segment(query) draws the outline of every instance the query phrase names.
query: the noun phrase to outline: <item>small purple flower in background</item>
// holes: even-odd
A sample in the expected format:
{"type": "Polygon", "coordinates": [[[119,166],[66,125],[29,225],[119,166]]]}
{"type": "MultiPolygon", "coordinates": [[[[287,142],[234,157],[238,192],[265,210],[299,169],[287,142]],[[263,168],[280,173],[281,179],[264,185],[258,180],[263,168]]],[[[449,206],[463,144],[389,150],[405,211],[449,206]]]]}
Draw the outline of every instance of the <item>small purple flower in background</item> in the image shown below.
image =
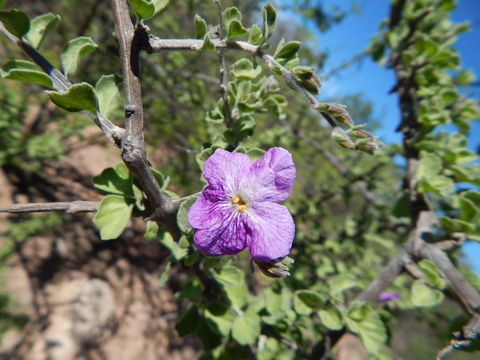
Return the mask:
{"type": "Polygon", "coordinates": [[[248,247],[252,258],[259,261],[270,261],[286,256],[291,248],[296,227],[288,210],[285,206],[275,203],[287,199],[293,186],[296,174],[295,166],[288,151],[279,147],[270,148],[259,160],[253,161],[246,155],[241,153],[232,153],[218,148],[206,161],[202,173],[208,184],[189,211],[188,216],[190,224],[195,228],[194,242],[200,251],[211,255],[235,254],[248,247]]]}
{"type": "Polygon", "coordinates": [[[381,301],[389,301],[400,297],[402,295],[398,292],[392,291],[385,291],[387,292],[383,292],[378,295],[378,300],[381,301]]]}

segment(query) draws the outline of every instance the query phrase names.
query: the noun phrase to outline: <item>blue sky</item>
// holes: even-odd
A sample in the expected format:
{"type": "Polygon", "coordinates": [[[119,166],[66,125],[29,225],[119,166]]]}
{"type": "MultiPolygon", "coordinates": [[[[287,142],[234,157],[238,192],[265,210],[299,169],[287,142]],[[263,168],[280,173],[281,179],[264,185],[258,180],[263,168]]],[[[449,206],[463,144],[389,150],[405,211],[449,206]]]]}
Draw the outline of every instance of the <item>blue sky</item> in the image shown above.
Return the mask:
{"type": "MultiPolygon", "coordinates": [[[[389,143],[401,140],[401,135],[394,131],[399,122],[399,112],[396,94],[388,94],[394,83],[394,74],[366,57],[361,63],[353,64],[348,68],[339,72],[336,76],[323,81],[322,94],[328,97],[336,95],[342,95],[359,92],[363,93],[366,99],[373,103],[375,117],[382,123],[382,128],[375,133],[385,142],[389,143]]],[[[351,60],[355,55],[360,54],[368,45],[371,37],[378,32],[380,22],[388,16],[390,1],[384,0],[359,0],[360,12],[349,12],[348,16],[338,25],[333,26],[329,31],[323,33],[317,32],[317,40],[319,49],[329,51],[329,58],[325,70],[326,74],[343,62],[351,60]]],[[[480,0],[460,0],[453,16],[454,22],[471,21],[471,30],[461,35],[456,46],[461,55],[463,67],[473,70],[477,75],[477,81],[480,74],[480,0]]],[[[463,249],[466,255],[466,260],[480,275],[480,244],[476,242],[465,242],[463,249]]],[[[478,149],[480,142],[480,121],[473,121],[470,139],[470,149],[478,149]]],[[[344,11],[351,8],[353,0],[324,0],[327,9],[331,6],[337,6],[344,11]]],[[[470,89],[476,98],[480,98],[480,87],[470,89]]],[[[305,24],[313,31],[313,24],[305,24]]]]}

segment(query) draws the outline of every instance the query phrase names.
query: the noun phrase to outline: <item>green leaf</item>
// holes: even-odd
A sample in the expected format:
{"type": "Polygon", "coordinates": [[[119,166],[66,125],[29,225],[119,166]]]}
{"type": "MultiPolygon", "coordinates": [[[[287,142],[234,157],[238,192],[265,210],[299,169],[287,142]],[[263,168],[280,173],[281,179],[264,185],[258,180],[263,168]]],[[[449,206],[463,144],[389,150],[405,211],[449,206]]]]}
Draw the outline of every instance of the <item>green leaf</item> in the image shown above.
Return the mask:
{"type": "Polygon", "coordinates": [[[102,114],[108,118],[114,111],[120,108],[122,99],[120,94],[121,90],[121,80],[118,76],[112,75],[103,75],[96,84],[95,91],[98,101],[100,112],[102,114]]]}
{"type": "Polygon", "coordinates": [[[459,71],[455,78],[455,80],[458,84],[462,86],[466,86],[473,82],[475,80],[475,76],[474,73],[469,70],[464,69],[460,71],[459,71]]]}
{"type": "Polygon", "coordinates": [[[154,3],[150,0],[129,0],[130,4],[134,9],[139,16],[144,19],[152,17],[155,13],[155,7],[154,3]]]}
{"type": "Polygon", "coordinates": [[[233,323],[232,330],[232,338],[242,345],[246,345],[253,344],[256,340],[260,334],[261,327],[260,324],[260,317],[253,311],[249,309],[248,311],[241,315],[236,318],[233,323]]]}
{"type": "Polygon", "coordinates": [[[305,315],[309,315],[312,311],[321,306],[324,302],[324,298],[318,293],[314,291],[310,290],[297,290],[294,295],[294,306],[295,310],[298,314],[305,315]]]}
{"type": "Polygon", "coordinates": [[[269,3],[263,7],[262,12],[263,21],[262,28],[262,34],[264,41],[268,40],[273,33],[275,28],[276,12],[275,7],[271,4],[269,3]]]}
{"type": "Polygon", "coordinates": [[[343,328],[344,324],[343,317],[341,311],[335,306],[331,305],[324,309],[321,309],[318,313],[321,321],[328,329],[333,330],[339,330],[343,328]]]}
{"type": "Polygon", "coordinates": [[[180,229],[183,233],[188,233],[192,228],[189,222],[188,217],[188,212],[190,208],[196,200],[197,200],[198,196],[191,196],[182,202],[179,208],[177,215],[177,223],[180,229]]]}
{"type": "Polygon", "coordinates": [[[216,331],[224,337],[228,336],[232,328],[232,324],[237,314],[231,308],[226,311],[215,311],[214,306],[210,306],[209,310],[205,310],[204,316],[207,321],[207,323],[212,330],[216,331]]]}
{"type": "Polygon", "coordinates": [[[94,221],[95,225],[100,228],[100,235],[103,240],[117,239],[128,224],[130,220],[133,207],[133,201],[118,195],[107,195],[102,200],[93,221],[94,221]]]}
{"type": "Polygon", "coordinates": [[[48,13],[36,17],[32,20],[30,25],[30,29],[26,36],[26,39],[34,48],[39,49],[47,35],[56,28],[59,24],[61,20],[60,16],[52,13],[48,13]]]}
{"type": "Polygon", "coordinates": [[[240,10],[236,7],[229,7],[223,11],[223,20],[226,27],[227,29],[229,24],[234,20],[241,21],[241,15],[240,10]]]}
{"type": "Polygon", "coordinates": [[[261,43],[263,39],[262,31],[261,30],[258,26],[254,24],[250,29],[248,41],[250,44],[257,45],[261,43]]]}
{"type": "Polygon", "coordinates": [[[441,216],[439,220],[443,227],[449,231],[451,233],[459,232],[460,233],[467,233],[473,231],[475,229],[474,225],[462,220],[451,218],[445,216],[441,216]]]}
{"type": "Polygon", "coordinates": [[[195,33],[195,38],[199,39],[204,37],[206,35],[207,31],[207,24],[206,22],[200,15],[196,14],[194,19],[195,33]]]}
{"type": "Polygon", "coordinates": [[[368,317],[372,310],[370,304],[362,302],[356,302],[351,304],[348,311],[347,316],[351,319],[358,322],[362,321],[368,317]]]}
{"type": "Polygon", "coordinates": [[[213,42],[210,39],[210,35],[211,34],[207,33],[204,38],[204,40],[203,44],[201,48],[202,50],[213,51],[215,50],[215,46],[213,42]]]}
{"type": "Polygon", "coordinates": [[[249,31],[241,25],[241,14],[238,8],[234,7],[229,7],[224,11],[223,16],[224,25],[226,30],[226,39],[240,36],[245,34],[249,31]]]}
{"type": "Polygon", "coordinates": [[[228,26],[226,39],[230,39],[236,37],[238,37],[244,35],[248,33],[248,30],[244,27],[243,26],[239,20],[234,20],[230,22],[228,26]]]}
{"type": "Polygon", "coordinates": [[[215,150],[219,148],[218,146],[211,146],[211,147],[204,149],[199,153],[196,156],[196,161],[200,169],[202,171],[206,160],[215,152],[215,150]]]}
{"type": "Polygon", "coordinates": [[[420,279],[415,281],[412,285],[411,292],[411,300],[414,305],[418,307],[431,307],[437,305],[442,302],[444,297],[442,292],[438,290],[430,288],[429,286],[425,284],[423,280],[420,279]]]}
{"type": "Polygon", "coordinates": [[[332,295],[336,295],[340,294],[344,291],[354,287],[358,286],[358,281],[350,275],[346,274],[342,275],[337,276],[330,281],[329,280],[329,284],[332,295]]]}
{"type": "Polygon", "coordinates": [[[454,181],[450,178],[442,175],[437,175],[429,178],[425,178],[419,182],[419,191],[424,192],[430,192],[442,196],[447,196],[451,194],[455,191],[455,185],[454,181]]]}
{"type": "Polygon", "coordinates": [[[470,191],[463,192],[460,197],[460,220],[472,223],[477,223],[480,218],[480,193],[472,190],[468,190],[470,191]]]}
{"type": "Polygon", "coordinates": [[[3,78],[8,79],[14,80],[31,82],[48,87],[53,88],[52,79],[39,67],[35,64],[29,61],[23,60],[11,60],[1,68],[1,74],[3,78]]]}
{"type": "Polygon", "coordinates": [[[166,232],[164,232],[159,241],[163,245],[168,249],[169,249],[172,255],[175,260],[180,260],[188,254],[188,249],[186,249],[180,246],[179,243],[175,242],[175,241],[170,233],[166,232]]]}
{"type": "Polygon", "coordinates": [[[137,186],[133,183],[132,184],[132,188],[133,194],[135,201],[135,205],[138,210],[143,211],[145,210],[145,205],[143,204],[144,196],[143,191],[137,186]]]}
{"type": "Polygon", "coordinates": [[[154,6],[154,15],[164,10],[169,3],[170,0],[152,0],[152,2],[154,6]]]}
{"type": "Polygon", "coordinates": [[[378,315],[379,314],[372,313],[369,317],[360,323],[358,325],[360,337],[367,351],[372,354],[377,354],[385,344],[387,340],[387,332],[384,324],[378,315]]]}
{"type": "Polygon", "coordinates": [[[233,266],[225,266],[218,271],[220,272],[214,273],[215,277],[221,284],[225,285],[236,286],[240,284],[244,281],[244,272],[238,268],[233,266]]]}
{"type": "Polygon", "coordinates": [[[436,264],[431,261],[427,259],[422,259],[418,264],[420,269],[430,284],[439,289],[443,289],[446,287],[447,283],[438,270],[436,264]]]}
{"type": "Polygon", "coordinates": [[[100,175],[93,177],[93,183],[95,188],[101,191],[112,194],[122,195],[124,196],[129,195],[133,195],[132,184],[133,184],[131,176],[128,169],[125,164],[120,163],[114,168],[108,168],[102,171],[100,175]]]}
{"type": "Polygon", "coordinates": [[[231,73],[234,77],[242,79],[253,80],[259,76],[262,72],[262,68],[258,65],[254,68],[253,63],[248,59],[242,58],[231,66],[231,73]]]}
{"type": "Polygon", "coordinates": [[[77,71],[80,59],[95,50],[99,46],[89,37],[85,36],[81,36],[70,40],[61,56],[61,60],[64,73],[67,77],[71,74],[77,71]]]}
{"type": "Polygon", "coordinates": [[[423,179],[427,179],[432,177],[436,175],[441,171],[442,167],[442,162],[441,158],[436,155],[432,153],[422,151],[420,155],[420,159],[417,167],[415,176],[417,180],[423,179]]]}
{"type": "Polygon", "coordinates": [[[280,60],[280,59],[285,62],[293,58],[297,53],[299,49],[301,43],[297,41],[291,41],[286,43],[280,44],[279,45],[274,55],[274,59],[280,60]]]}
{"type": "Polygon", "coordinates": [[[87,110],[94,114],[98,111],[98,101],[93,87],[87,83],[83,82],[74,84],[64,92],[60,92],[52,91],[48,92],[50,99],[58,106],[68,111],[73,112],[87,110]]]}
{"type": "Polygon", "coordinates": [[[18,38],[23,37],[29,31],[30,27],[30,21],[27,15],[23,12],[14,8],[13,10],[9,11],[0,11],[0,21],[2,21],[4,25],[7,30],[18,38]]]}
{"type": "Polygon", "coordinates": [[[196,305],[190,305],[180,316],[175,326],[175,328],[179,336],[183,337],[194,332],[197,326],[198,321],[200,317],[196,305]]]}
{"type": "Polygon", "coordinates": [[[349,329],[355,333],[358,333],[367,351],[372,354],[376,354],[386,342],[387,338],[386,328],[379,315],[375,312],[370,304],[361,302],[358,302],[351,304],[350,308],[347,313],[347,324],[349,329]]]}
{"type": "Polygon", "coordinates": [[[159,228],[158,224],[154,221],[149,220],[148,222],[147,220],[145,235],[144,233],[145,238],[150,239],[154,239],[157,237],[159,228]]]}

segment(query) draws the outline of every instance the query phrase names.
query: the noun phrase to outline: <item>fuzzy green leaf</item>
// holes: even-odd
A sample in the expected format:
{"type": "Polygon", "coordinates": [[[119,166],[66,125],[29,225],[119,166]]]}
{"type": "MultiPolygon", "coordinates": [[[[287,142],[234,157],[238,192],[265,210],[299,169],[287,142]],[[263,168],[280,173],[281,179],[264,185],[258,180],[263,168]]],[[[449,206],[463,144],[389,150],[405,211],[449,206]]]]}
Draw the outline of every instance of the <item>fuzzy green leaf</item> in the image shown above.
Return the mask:
{"type": "Polygon", "coordinates": [[[148,222],[147,220],[145,235],[144,233],[145,238],[150,239],[154,239],[157,237],[159,228],[158,224],[154,221],[149,220],[148,222]]]}
{"type": "Polygon", "coordinates": [[[152,0],[152,2],[154,6],[154,15],[164,10],[169,3],[170,0],[152,0]]]}
{"type": "Polygon", "coordinates": [[[185,233],[189,232],[192,228],[189,222],[188,217],[188,212],[190,208],[197,199],[199,197],[195,196],[192,196],[182,202],[179,208],[177,215],[177,223],[180,229],[183,233],[185,233]]]}
{"type": "Polygon", "coordinates": [[[276,13],[276,9],[273,5],[269,3],[263,7],[262,12],[263,21],[262,28],[262,32],[263,38],[264,40],[268,40],[273,33],[275,28],[276,13]]]}
{"type": "Polygon", "coordinates": [[[155,6],[151,0],[129,0],[130,4],[134,9],[139,16],[144,19],[152,17],[155,13],[155,6]]]}
{"type": "Polygon", "coordinates": [[[1,68],[1,74],[3,78],[8,79],[14,80],[31,82],[39,84],[48,87],[52,88],[53,86],[52,79],[39,67],[35,64],[29,61],[23,60],[11,60],[1,68]]]}
{"type": "Polygon", "coordinates": [[[411,300],[414,305],[418,307],[431,307],[437,305],[443,301],[444,296],[442,292],[438,290],[430,288],[423,280],[419,279],[414,282],[411,289],[411,300]]]}
{"type": "Polygon", "coordinates": [[[239,20],[234,20],[230,22],[228,26],[226,38],[229,39],[247,34],[248,30],[244,27],[243,26],[239,20]]]}
{"type": "Polygon", "coordinates": [[[40,48],[44,40],[50,32],[54,30],[59,24],[61,20],[60,16],[52,13],[48,13],[36,17],[32,20],[30,25],[30,29],[26,36],[26,40],[36,49],[40,48]]]}
{"type": "Polygon", "coordinates": [[[294,57],[297,53],[299,49],[301,43],[297,41],[291,41],[284,43],[280,44],[275,53],[274,56],[277,59],[290,59],[294,57]]]}
{"type": "Polygon", "coordinates": [[[447,283],[438,270],[436,264],[431,261],[427,259],[422,259],[418,264],[420,269],[430,284],[439,289],[443,289],[446,287],[447,283]]]}
{"type": "Polygon", "coordinates": [[[61,56],[61,60],[64,73],[67,76],[77,71],[80,59],[95,50],[99,46],[89,37],[85,36],[81,36],[70,40],[61,56]]]}
{"type": "Polygon", "coordinates": [[[251,44],[257,45],[261,43],[263,39],[262,31],[261,30],[258,26],[254,24],[251,28],[249,34],[248,42],[251,44]]]}
{"type": "Polygon", "coordinates": [[[343,328],[344,324],[343,317],[341,311],[337,307],[332,305],[324,309],[321,309],[318,313],[319,317],[321,321],[328,329],[333,330],[339,330],[343,328]]]}
{"type": "Polygon", "coordinates": [[[180,244],[175,241],[170,233],[166,232],[164,232],[159,241],[163,245],[168,249],[169,249],[172,255],[175,260],[180,260],[187,255],[188,251],[188,249],[181,247],[180,244]]]}
{"type": "Polygon", "coordinates": [[[199,39],[204,38],[204,37],[207,32],[207,24],[206,22],[200,15],[196,14],[194,19],[195,33],[195,38],[199,39]]]}
{"type": "Polygon", "coordinates": [[[48,92],[51,100],[58,106],[70,112],[76,112],[84,110],[87,110],[94,114],[98,111],[98,101],[93,87],[87,83],[83,82],[74,84],[64,92],[60,92],[52,91],[48,92]]]}
{"type": "Polygon", "coordinates": [[[103,75],[96,84],[95,88],[95,92],[98,100],[100,112],[102,114],[108,118],[114,111],[120,108],[121,104],[121,80],[118,76],[112,75],[103,75]]]}
{"type": "Polygon", "coordinates": [[[429,178],[425,178],[419,182],[419,191],[424,192],[430,192],[442,196],[447,196],[451,194],[455,191],[455,185],[454,181],[450,178],[442,175],[437,175],[429,178]]]}
{"type": "Polygon", "coordinates": [[[213,51],[215,50],[215,46],[211,40],[210,39],[210,35],[211,34],[207,33],[204,38],[204,41],[201,48],[202,50],[213,51]]]}
{"type": "Polygon", "coordinates": [[[262,72],[262,68],[258,65],[254,68],[253,63],[248,59],[243,58],[238,61],[231,66],[231,73],[234,77],[242,79],[253,80],[259,76],[262,72]]]}
{"type": "Polygon", "coordinates": [[[215,273],[215,277],[218,281],[224,285],[231,286],[236,286],[240,284],[244,281],[244,275],[243,271],[236,267],[232,266],[225,266],[217,273],[215,273]]]}
{"type": "Polygon", "coordinates": [[[425,152],[421,152],[420,160],[417,166],[415,177],[418,179],[430,178],[436,175],[441,171],[442,167],[442,162],[441,158],[436,155],[432,153],[425,152]]]}
{"type": "Polygon", "coordinates": [[[93,177],[93,183],[95,188],[101,191],[106,193],[127,196],[133,195],[132,188],[132,178],[126,165],[120,162],[115,168],[108,168],[102,171],[100,175],[93,177]]]}
{"type": "Polygon", "coordinates": [[[27,34],[30,28],[30,21],[27,15],[23,12],[14,8],[13,10],[9,11],[0,11],[0,21],[2,21],[6,29],[11,33],[17,37],[20,38],[27,34]]]}
{"type": "Polygon", "coordinates": [[[467,222],[458,219],[450,218],[445,216],[441,216],[439,220],[443,227],[446,229],[451,233],[459,232],[462,233],[467,233],[472,231],[476,228],[471,224],[467,222]]]}
{"type": "Polygon", "coordinates": [[[102,200],[93,221],[94,221],[95,225],[100,228],[100,233],[102,240],[109,240],[118,238],[128,224],[130,220],[133,207],[133,201],[122,196],[114,195],[107,195],[102,200]]]}
{"type": "Polygon", "coordinates": [[[260,334],[261,327],[260,324],[260,317],[250,308],[248,311],[237,317],[235,319],[232,326],[232,338],[242,345],[246,345],[253,344],[256,340],[260,334]]]}
{"type": "Polygon", "coordinates": [[[183,337],[195,331],[199,318],[199,314],[196,305],[190,305],[180,316],[175,326],[175,328],[179,336],[183,337]]]}
{"type": "Polygon", "coordinates": [[[314,291],[310,290],[299,290],[295,292],[294,299],[294,307],[296,312],[303,315],[308,315],[314,310],[321,306],[324,302],[323,297],[318,293],[314,291]]]}

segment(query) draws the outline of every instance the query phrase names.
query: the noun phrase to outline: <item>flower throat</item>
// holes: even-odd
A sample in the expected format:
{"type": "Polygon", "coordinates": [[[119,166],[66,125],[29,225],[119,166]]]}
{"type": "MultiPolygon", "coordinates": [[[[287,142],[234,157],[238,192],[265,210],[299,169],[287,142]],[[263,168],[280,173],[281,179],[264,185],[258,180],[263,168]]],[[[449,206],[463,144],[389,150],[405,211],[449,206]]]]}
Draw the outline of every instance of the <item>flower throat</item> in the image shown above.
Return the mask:
{"type": "Polygon", "coordinates": [[[237,205],[237,209],[240,211],[244,211],[248,206],[244,199],[239,195],[235,195],[231,200],[232,203],[236,205],[237,205]]]}

